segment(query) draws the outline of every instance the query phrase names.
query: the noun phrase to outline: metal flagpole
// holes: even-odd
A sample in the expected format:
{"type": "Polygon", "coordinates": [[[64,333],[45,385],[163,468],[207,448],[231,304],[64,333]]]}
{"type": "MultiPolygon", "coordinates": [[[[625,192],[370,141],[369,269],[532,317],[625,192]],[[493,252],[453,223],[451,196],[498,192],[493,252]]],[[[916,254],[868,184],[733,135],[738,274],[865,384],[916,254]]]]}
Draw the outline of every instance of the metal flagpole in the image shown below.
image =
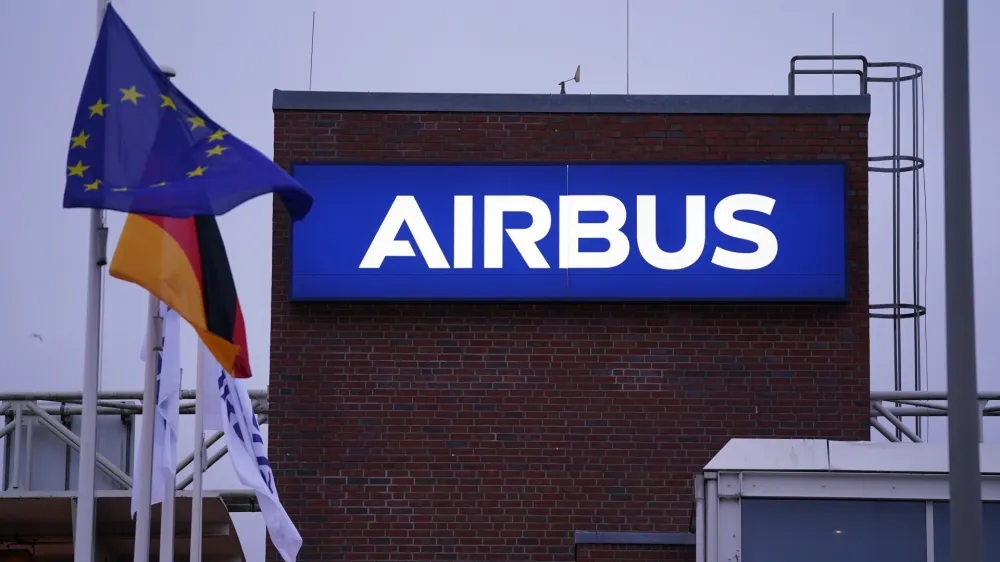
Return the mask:
{"type": "Polygon", "coordinates": [[[161,513],[160,548],[159,561],[166,561],[174,560],[175,516],[176,475],[168,480],[168,486],[164,493],[164,498],[162,504],[161,513]]]}
{"type": "Polygon", "coordinates": [[[206,375],[204,365],[206,351],[203,344],[199,340],[197,354],[196,377],[195,435],[193,467],[193,486],[191,531],[190,562],[201,562],[202,556],[203,512],[202,508],[203,486],[203,473],[206,462],[204,440],[204,415],[208,396],[205,395],[205,379],[206,375]]]}
{"type": "Polygon", "coordinates": [[[142,471],[138,476],[138,511],[136,519],[135,532],[134,562],[148,562],[150,546],[151,506],[151,487],[153,467],[153,444],[155,432],[156,390],[157,363],[156,359],[158,352],[162,350],[162,318],[159,313],[160,300],[150,292],[148,299],[148,322],[147,331],[150,348],[147,356],[151,359],[146,362],[143,396],[141,434],[140,438],[142,471]]]}
{"type": "MultiPolygon", "coordinates": [[[[174,560],[175,524],[176,473],[169,479],[167,488],[164,492],[164,496],[161,509],[160,551],[159,560],[164,561],[174,560]]],[[[160,70],[169,81],[176,75],[176,71],[170,67],[161,65],[160,70]]],[[[168,443],[165,430],[163,446],[168,443]]],[[[179,339],[175,344],[180,346],[179,339]]],[[[149,460],[152,464],[152,453],[149,460]]],[[[181,381],[182,379],[183,369],[181,369],[181,381]]],[[[154,401],[160,400],[158,395],[154,401]]]]}
{"type": "MultiPolygon", "coordinates": [[[[78,469],[76,512],[76,525],[74,536],[74,562],[92,562],[94,554],[95,530],[95,493],[97,410],[99,376],[103,267],[107,263],[106,253],[107,229],[104,224],[105,214],[102,209],[92,209],[90,213],[86,314],[85,321],[85,343],[83,373],[81,430],[78,469]]],[[[97,32],[99,35],[108,0],[97,0],[97,32]]]]}
{"type": "Polygon", "coordinates": [[[979,453],[980,413],[977,392],[971,189],[969,81],[968,0],[944,0],[943,14],[944,118],[944,227],[946,270],[946,323],[950,499],[950,561],[982,562],[984,554],[982,516],[981,474],[979,453]]]}

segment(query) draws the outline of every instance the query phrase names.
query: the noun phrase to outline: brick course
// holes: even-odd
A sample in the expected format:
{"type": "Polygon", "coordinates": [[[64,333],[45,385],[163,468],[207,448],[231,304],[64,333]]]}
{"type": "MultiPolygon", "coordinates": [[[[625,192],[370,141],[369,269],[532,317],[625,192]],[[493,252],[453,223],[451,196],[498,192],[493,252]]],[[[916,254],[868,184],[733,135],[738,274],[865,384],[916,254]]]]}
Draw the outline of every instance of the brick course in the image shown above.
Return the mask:
{"type": "MultiPolygon", "coordinates": [[[[289,303],[289,220],[277,197],[274,213],[269,453],[282,501],[305,539],[298,560],[573,561],[573,530],[687,532],[692,510],[693,475],[732,437],[791,437],[863,440],[868,438],[869,346],[868,330],[867,115],[684,115],[317,112],[275,110],[275,161],[287,169],[296,162],[509,161],[741,161],[841,160],[849,163],[849,304],[486,303],[289,303]]],[[[693,560],[693,547],[579,546],[579,560],[693,560]]]]}

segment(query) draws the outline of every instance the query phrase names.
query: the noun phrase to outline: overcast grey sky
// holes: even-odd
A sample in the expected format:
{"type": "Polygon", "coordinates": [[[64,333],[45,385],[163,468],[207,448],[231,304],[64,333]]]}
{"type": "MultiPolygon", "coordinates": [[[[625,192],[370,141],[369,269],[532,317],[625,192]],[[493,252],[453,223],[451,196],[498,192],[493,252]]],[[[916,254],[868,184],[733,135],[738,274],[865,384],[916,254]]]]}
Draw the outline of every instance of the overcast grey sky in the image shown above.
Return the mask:
{"type": "MultiPolygon", "coordinates": [[[[273,149],[272,89],[308,89],[311,15],[316,11],[313,89],[358,91],[551,93],[582,64],[582,82],[567,85],[570,94],[626,93],[626,0],[354,0],[175,0],[168,2],[113,0],[118,11],[156,61],[177,68],[176,84],[216,121],[269,156],[273,149]]],[[[95,0],[4,0],[0,5],[0,167],[6,200],[0,212],[0,263],[0,389],[7,391],[79,390],[83,343],[87,211],[61,209],[67,140],[97,31],[95,0]]],[[[945,388],[944,311],[942,237],[942,132],[941,0],[753,0],[631,0],[629,92],[636,94],[785,94],[789,59],[796,54],[828,54],[831,50],[831,13],[836,13],[836,53],[864,55],[872,61],[906,61],[925,67],[926,122],[928,269],[928,370],[931,388],[945,388]]],[[[993,319],[1000,311],[1000,293],[993,288],[1000,264],[994,163],[1000,155],[994,132],[1000,128],[995,54],[1000,53],[1000,5],[994,0],[971,0],[973,179],[979,378],[981,388],[1000,389],[1000,380],[990,368],[1000,360],[993,319]]],[[[251,201],[220,220],[245,314],[255,374],[249,388],[263,388],[268,381],[271,197],[251,201]]],[[[138,354],[145,323],[145,292],[136,286],[112,278],[106,280],[103,389],[140,389],[142,368],[138,354]]],[[[871,302],[891,301],[891,222],[888,178],[871,179],[871,302]]],[[[891,321],[873,323],[872,387],[892,388],[891,321]]],[[[888,154],[891,100],[885,87],[874,90],[870,154],[888,154]]],[[[249,560],[262,560],[262,520],[254,515],[236,517],[249,560]]],[[[193,388],[196,339],[186,325],[183,354],[186,388],[193,388]]],[[[238,487],[228,461],[223,461],[205,478],[207,487],[238,487]]],[[[799,93],[830,93],[829,76],[801,79],[799,93]]],[[[116,243],[124,215],[110,215],[110,253],[116,243]]],[[[856,91],[857,80],[837,79],[837,93],[856,91]]],[[[182,456],[191,445],[190,419],[182,427],[182,456]]],[[[944,424],[935,424],[930,436],[935,442],[944,439],[944,424]]],[[[904,280],[909,288],[910,259],[904,258],[904,280]]],[[[904,355],[912,358],[910,337],[904,355]]],[[[907,129],[902,143],[911,146],[907,129]]]]}

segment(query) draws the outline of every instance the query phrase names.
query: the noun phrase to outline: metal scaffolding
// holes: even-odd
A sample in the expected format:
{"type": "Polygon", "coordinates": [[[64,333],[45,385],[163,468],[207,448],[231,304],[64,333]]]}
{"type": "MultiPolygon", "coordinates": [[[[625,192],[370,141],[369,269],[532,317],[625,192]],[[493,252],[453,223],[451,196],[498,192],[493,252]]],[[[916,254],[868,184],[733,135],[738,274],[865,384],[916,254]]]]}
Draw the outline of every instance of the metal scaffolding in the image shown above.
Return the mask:
{"type": "MultiPolygon", "coordinates": [[[[949,410],[946,391],[873,391],[870,395],[870,426],[892,442],[901,442],[903,437],[912,442],[923,442],[922,438],[906,425],[902,420],[906,418],[947,417],[949,410]],[[892,429],[884,425],[883,421],[889,424],[892,429]]],[[[1000,391],[986,391],[978,393],[980,418],[979,431],[979,441],[983,443],[983,421],[985,417],[1000,416],[1000,406],[991,406],[989,402],[1000,400],[1000,391]]]]}
{"type": "MultiPolygon", "coordinates": [[[[4,440],[4,485],[0,487],[0,497],[52,496],[52,490],[31,490],[30,479],[22,479],[22,467],[26,464],[29,475],[37,428],[44,429],[74,451],[79,452],[81,438],[70,429],[70,418],[81,414],[82,393],[62,392],[58,393],[0,393],[0,412],[3,422],[0,426],[0,440],[4,440]],[[26,463],[22,463],[22,454],[27,456],[26,463]]],[[[98,413],[99,417],[118,416],[127,427],[132,427],[134,416],[142,414],[141,392],[101,392],[98,399],[98,413]]],[[[132,486],[131,443],[125,443],[124,466],[114,463],[101,454],[97,455],[97,469],[109,478],[117,490],[130,490],[132,486]]],[[[257,511],[255,493],[248,491],[218,491],[230,512],[257,511]]],[[[217,431],[205,439],[206,471],[228,453],[228,447],[225,443],[210,454],[211,447],[222,438],[225,433],[217,431]]],[[[177,491],[184,491],[193,481],[193,473],[182,474],[193,462],[196,451],[192,450],[177,465],[177,491]]],[[[267,424],[267,391],[248,391],[259,425],[267,424]]],[[[192,415],[195,410],[195,391],[187,390],[181,392],[180,415],[192,415]]],[[[129,441],[133,434],[129,431],[124,434],[129,441]]]]}

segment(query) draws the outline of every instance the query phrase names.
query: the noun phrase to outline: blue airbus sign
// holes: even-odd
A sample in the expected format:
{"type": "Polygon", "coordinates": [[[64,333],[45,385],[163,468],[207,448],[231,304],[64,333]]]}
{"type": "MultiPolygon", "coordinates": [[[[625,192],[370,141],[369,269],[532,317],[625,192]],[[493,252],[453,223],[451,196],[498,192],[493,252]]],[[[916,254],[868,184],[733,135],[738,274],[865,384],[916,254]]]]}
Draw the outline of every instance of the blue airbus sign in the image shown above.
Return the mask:
{"type": "Polygon", "coordinates": [[[294,166],[293,174],[315,197],[311,213],[292,226],[291,299],[338,300],[358,299],[423,300],[840,300],[846,299],[846,174],[844,164],[788,164],[610,164],[410,165],[314,164],[294,166]]]}

